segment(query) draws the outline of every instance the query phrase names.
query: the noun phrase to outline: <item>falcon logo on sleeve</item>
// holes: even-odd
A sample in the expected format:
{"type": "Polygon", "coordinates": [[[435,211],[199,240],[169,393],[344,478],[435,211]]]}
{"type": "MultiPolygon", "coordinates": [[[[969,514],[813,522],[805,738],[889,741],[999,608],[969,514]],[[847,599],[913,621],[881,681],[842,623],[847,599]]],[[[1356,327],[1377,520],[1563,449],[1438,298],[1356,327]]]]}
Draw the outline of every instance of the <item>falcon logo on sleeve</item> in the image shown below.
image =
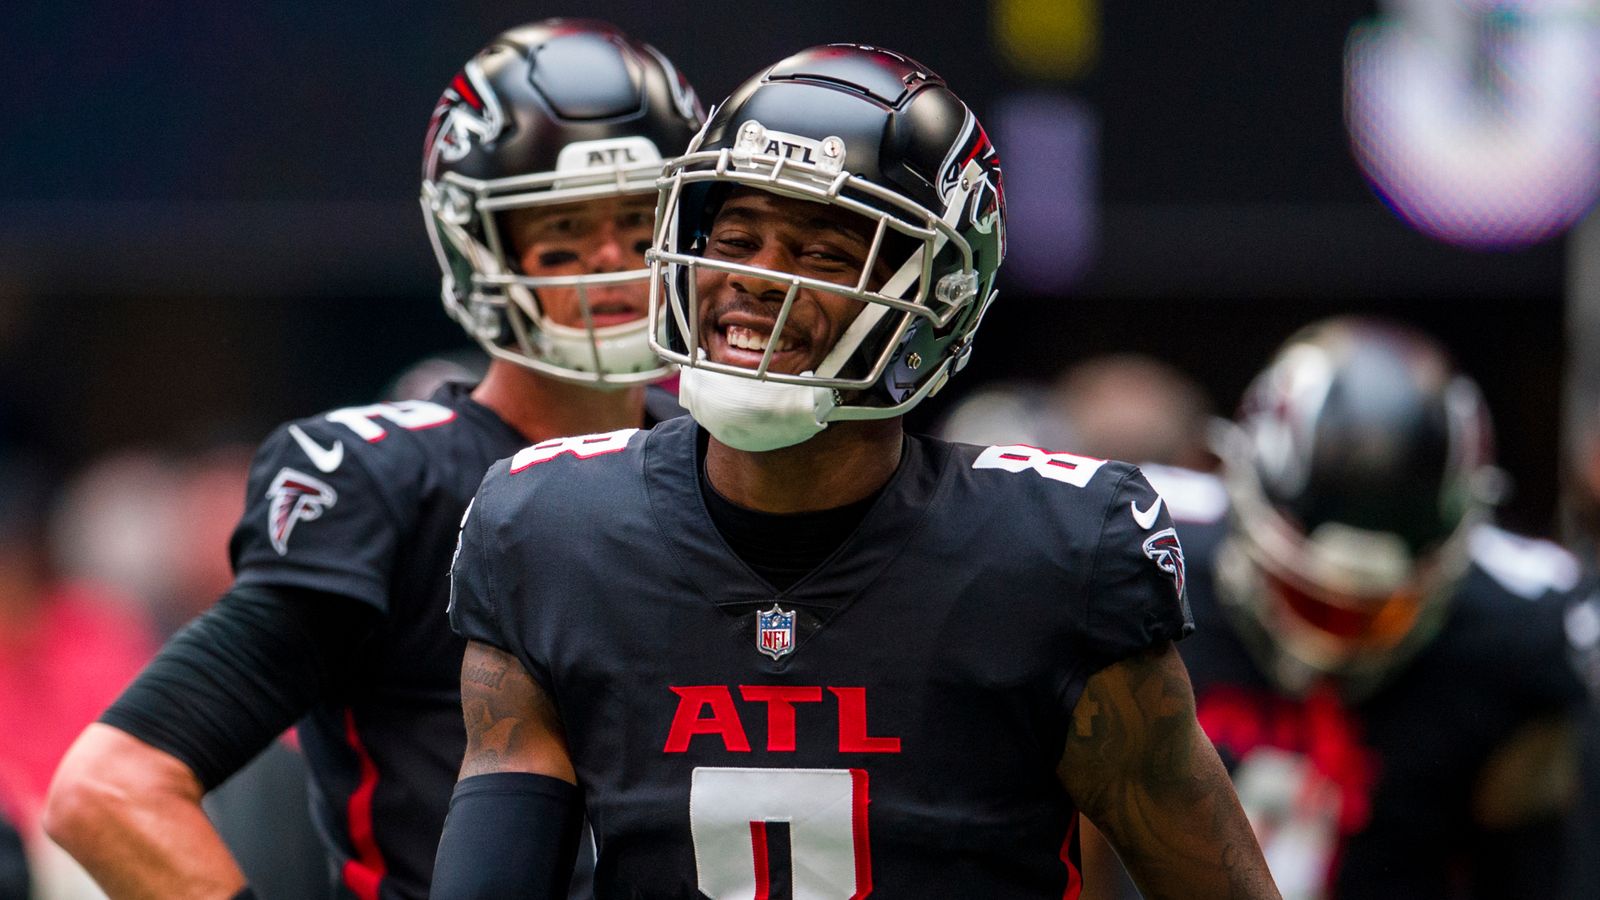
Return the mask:
{"type": "Polygon", "coordinates": [[[268,532],[272,545],[280,556],[287,554],[287,542],[297,522],[317,519],[337,502],[337,493],[324,482],[291,468],[285,467],[274,478],[268,490],[268,532]]]}
{"type": "Polygon", "coordinates": [[[1180,598],[1184,597],[1185,583],[1185,566],[1182,548],[1174,528],[1166,528],[1145,539],[1142,545],[1144,554],[1160,569],[1173,577],[1177,593],[1180,598]]]}

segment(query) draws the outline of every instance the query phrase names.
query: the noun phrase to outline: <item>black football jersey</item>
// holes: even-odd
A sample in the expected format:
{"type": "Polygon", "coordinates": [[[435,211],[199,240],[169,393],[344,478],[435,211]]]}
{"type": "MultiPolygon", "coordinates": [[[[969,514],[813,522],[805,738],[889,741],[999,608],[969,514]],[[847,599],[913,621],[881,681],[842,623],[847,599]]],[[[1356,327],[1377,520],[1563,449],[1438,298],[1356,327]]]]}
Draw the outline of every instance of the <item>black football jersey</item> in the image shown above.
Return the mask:
{"type": "MultiPolygon", "coordinates": [[[[1471,537],[1473,564],[1451,601],[1451,611],[1435,638],[1369,696],[1351,703],[1330,688],[1297,698],[1275,690],[1241,640],[1217,594],[1215,562],[1226,531],[1223,485],[1210,475],[1146,466],[1150,479],[1168,500],[1187,554],[1196,636],[1180,647],[1194,686],[1199,719],[1231,774],[1284,896],[1445,898],[1552,896],[1550,888],[1519,875],[1502,885],[1497,870],[1510,871],[1514,841],[1474,825],[1473,794],[1491,754],[1525,725],[1580,710],[1588,695],[1574,667],[1573,622],[1595,614],[1578,587],[1577,562],[1556,546],[1483,526],[1471,537]]],[[[1535,850],[1555,863],[1561,854],[1553,844],[1535,850]]]]}
{"type": "Polygon", "coordinates": [[[251,468],[247,509],[230,546],[237,582],[307,588],[358,599],[383,613],[377,630],[349,648],[356,675],[315,707],[298,727],[313,785],[313,812],[333,860],[340,897],[421,899],[427,895],[437,841],[465,747],[458,678],[465,643],[450,629],[446,615],[449,563],[461,517],[486,468],[527,443],[523,437],[488,409],[472,401],[465,385],[446,385],[428,401],[400,401],[338,410],[283,426],[266,439],[251,468]]]}
{"type": "Polygon", "coordinates": [[[1133,466],[1019,446],[980,448],[908,436],[899,469],[838,551],[785,591],[776,591],[729,550],[705,511],[699,479],[704,434],[687,417],[654,428],[535,444],[492,468],[466,517],[453,581],[452,622],[464,635],[513,653],[558,706],[599,849],[595,879],[598,897],[1059,897],[1077,894],[1075,809],[1055,775],[1073,708],[1089,676],[1107,664],[1188,632],[1181,550],[1156,495],[1133,466]]]}

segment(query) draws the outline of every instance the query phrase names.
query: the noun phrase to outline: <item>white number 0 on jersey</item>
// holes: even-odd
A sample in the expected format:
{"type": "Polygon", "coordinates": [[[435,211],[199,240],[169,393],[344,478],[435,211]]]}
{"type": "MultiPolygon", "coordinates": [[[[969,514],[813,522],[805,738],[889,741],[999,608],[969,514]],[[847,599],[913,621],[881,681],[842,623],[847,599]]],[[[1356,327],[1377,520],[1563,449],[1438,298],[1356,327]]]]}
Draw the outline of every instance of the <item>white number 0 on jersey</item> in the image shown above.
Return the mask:
{"type": "Polygon", "coordinates": [[[794,900],[859,900],[872,891],[867,819],[868,777],[863,769],[836,769],[696,767],[693,772],[690,799],[690,820],[700,891],[714,900],[747,900],[771,896],[771,876],[766,826],[769,822],[788,824],[794,900]]]}

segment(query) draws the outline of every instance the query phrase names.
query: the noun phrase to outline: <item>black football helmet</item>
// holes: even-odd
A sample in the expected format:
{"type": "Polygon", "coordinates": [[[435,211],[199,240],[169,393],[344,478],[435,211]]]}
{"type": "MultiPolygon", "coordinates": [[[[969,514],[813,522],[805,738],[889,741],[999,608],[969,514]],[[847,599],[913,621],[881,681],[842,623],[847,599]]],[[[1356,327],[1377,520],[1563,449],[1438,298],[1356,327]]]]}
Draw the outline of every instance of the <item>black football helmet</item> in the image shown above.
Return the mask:
{"type": "Polygon", "coordinates": [[[970,109],[928,68],[900,54],[859,44],[837,44],[806,49],[758,73],[716,108],[687,154],[665,165],[652,259],[651,342],[662,357],[684,367],[686,396],[699,371],[789,386],[819,429],[830,421],[892,417],[906,412],[965,364],[980,320],[995,297],[994,280],[1005,251],[1004,194],[998,155],[970,109]],[[704,258],[705,240],[720,204],[739,186],[841,207],[865,218],[877,228],[862,272],[886,260],[892,276],[872,290],[865,276],[853,287],[761,268],[753,271],[791,286],[777,319],[780,329],[801,288],[850,297],[866,305],[813,373],[769,373],[772,345],[754,370],[711,362],[700,343],[696,269],[748,272],[752,267],[704,258]]]}
{"type": "Polygon", "coordinates": [[[503,214],[516,209],[633,194],[653,195],[663,158],[682,151],[703,121],[702,109],[687,81],[661,52],[600,21],[552,19],[516,27],[497,36],[455,76],[435,107],[425,141],[421,201],[443,277],[442,298],[447,311],[490,354],[552,377],[599,386],[620,386],[658,379],[669,371],[648,347],[645,320],[601,327],[594,325],[589,293],[599,287],[647,278],[647,270],[533,278],[520,271],[508,244],[503,214]],[[557,324],[544,314],[540,290],[577,290],[584,327],[557,324]]]}
{"type": "Polygon", "coordinates": [[[1356,692],[1371,686],[1432,637],[1468,564],[1471,532],[1488,517],[1501,476],[1493,467],[1490,422],[1479,390],[1431,339],[1409,329],[1372,320],[1336,319],[1310,326],[1290,339],[1247,391],[1235,426],[1219,428],[1218,446],[1231,503],[1230,532],[1219,557],[1219,584],[1225,604],[1238,615],[1246,635],[1264,655],[1270,675],[1290,689],[1304,689],[1320,676],[1335,676],[1356,692]]]}

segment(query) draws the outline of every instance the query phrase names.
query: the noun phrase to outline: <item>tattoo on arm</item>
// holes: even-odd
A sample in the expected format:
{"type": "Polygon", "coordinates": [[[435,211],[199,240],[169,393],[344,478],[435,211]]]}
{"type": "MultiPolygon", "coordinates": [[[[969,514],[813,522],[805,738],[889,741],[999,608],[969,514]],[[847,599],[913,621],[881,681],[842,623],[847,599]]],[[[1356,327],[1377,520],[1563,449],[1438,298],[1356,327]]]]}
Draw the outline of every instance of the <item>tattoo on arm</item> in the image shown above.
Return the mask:
{"type": "Polygon", "coordinates": [[[463,665],[462,678],[464,683],[470,683],[483,687],[494,689],[498,689],[502,684],[509,666],[504,664],[498,666],[488,663],[466,660],[463,665]]]}
{"type": "Polygon", "coordinates": [[[1105,668],[1090,679],[1075,711],[1057,775],[1083,812],[1106,834],[1147,897],[1259,898],[1277,896],[1259,848],[1220,760],[1196,721],[1193,696],[1185,667],[1170,643],[1105,668]]]}
{"type": "Polygon", "coordinates": [[[550,697],[531,677],[516,658],[494,647],[470,641],[462,665],[461,685],[463,714],[467,737],[467,748],[459,777],[507,771],[533,772],[575,781],[559,716],[550,697]]]}

